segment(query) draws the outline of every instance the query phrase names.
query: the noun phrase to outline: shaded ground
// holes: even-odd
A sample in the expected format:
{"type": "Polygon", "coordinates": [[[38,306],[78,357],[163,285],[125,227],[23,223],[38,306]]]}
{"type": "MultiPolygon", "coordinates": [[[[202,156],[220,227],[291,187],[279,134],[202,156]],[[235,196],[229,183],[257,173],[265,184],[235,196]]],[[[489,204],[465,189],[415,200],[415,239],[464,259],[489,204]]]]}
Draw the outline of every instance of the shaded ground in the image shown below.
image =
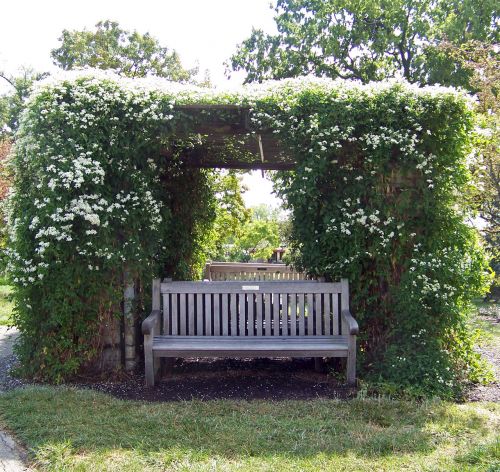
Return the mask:
{"type": "Polygon", "coordinates": [[[317,398],[346,398],[354,393],[354,389],[345,387],[331,375],[314,372],[314,365],[311,360],[295,359],[192,359],[179,359],[171,370],[157,384],[154,389],[144,388],[144,375],[136,375],[115,383],[111,382],[87,382],[79,383],[79,387],[87,387],[111,394],[121,398],[152,401],[173,401],[197,399],[201,400],[224,399],[236,399],[301,400],[317,398]]]}
{"type": "Polygon", "coordinates": [[[11,369],[14,367],[16,360],[15,356],[12,351],[13,345],[18,333],[19,332],[15,329],[0,325],[0,391],[7,390],[25,385],[25,381],[15,378],[11,374],[11,369]]]}

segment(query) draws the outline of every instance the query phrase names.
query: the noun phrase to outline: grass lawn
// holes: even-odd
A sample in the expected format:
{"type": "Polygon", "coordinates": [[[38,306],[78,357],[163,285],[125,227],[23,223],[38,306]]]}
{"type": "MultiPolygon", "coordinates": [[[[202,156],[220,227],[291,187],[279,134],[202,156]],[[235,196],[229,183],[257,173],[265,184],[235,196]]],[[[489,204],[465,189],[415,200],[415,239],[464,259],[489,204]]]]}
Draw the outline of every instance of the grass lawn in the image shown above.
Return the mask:
{"type": "Polygon", "coordinates": [[[2,279],[0,277],[0,325],[8,325],[10,321],[10,317],[12,310],[12,303],[8,297],[12,290],[11,286],[4,284],[2,279]]]}
{"type": "Polygon", "coordinates": [[[478,301],[474,302],[478,310],[478,314],[474,319],[474,327],[481,329],[481,340],[484,344],[500,348],[500,322],[493,322],[490,320],[500,319],[500,303],[478,301]]]}
{"type": "Polygon", "coordinates": [[[122,470],[126,471],[163,470],[313,471],[436,470],[450,471],[475,470],[500,470],[500,441],[497,435],[500,430],[500,405],[493,403],[458,404],[439,402],[418,403],[380,399],[292,401],[192,401],[156,404],[119,400],[97,392],[59,388],[39,388],[17,390],[0,395],[0,412],[2,423],[27,445],[37,468],[49,470],[122,470]]]}
{"type": "MultiPolygon", "coordinates": [[[[438,401],[418,402],[363,398],[347,401],[318,399],[306,401],[240,401],[230,400],[153,403],[120,400],[94,391],[52,387],[30,387],[0,394],[0,425],[8,429],[27,446],[34,469],[58,471],[288,471],[500,471],[500,404],[483,402],[459,404],[438,401]]],[[[484,310],[498,310],[498,305],[482,307],[475,323],[485,331],[483,340],[490,344],[500,343],[500,328],[488,321],[484,310]]]]}

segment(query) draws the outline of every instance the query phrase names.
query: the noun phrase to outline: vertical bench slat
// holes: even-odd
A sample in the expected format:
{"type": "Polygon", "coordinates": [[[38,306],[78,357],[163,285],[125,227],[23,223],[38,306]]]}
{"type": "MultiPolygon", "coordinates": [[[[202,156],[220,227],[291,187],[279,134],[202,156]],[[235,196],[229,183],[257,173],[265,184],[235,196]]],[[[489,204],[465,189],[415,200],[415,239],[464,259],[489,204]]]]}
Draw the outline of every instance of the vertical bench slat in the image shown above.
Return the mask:
{"type": "Polygon", "coordinates": [[[205,329],[205,335],[207,336],[211,336],[212,334],[212,294],[206,293],[205,295],[204,293],[205,309],[205,315],[204,319],[205,329]]]}
{"type": "Polygon", "coordinates": [[[273,298],[272,302],[273,328],[273,332],[274,336],[280,336],[280,316],[281,298],[281,294],[271,294],[272,299],[273,298]]]}
{"type": "Polygon", "coordinates": [[[330,302],[331,296],[329,293],[325,293],[324,296],[324,309],[325,331],[324,335],[331,335],[332,333],[332,320],[331,307],[330,302]]]}
{"type": "Polygon", "coordinates": [[[188,335],[195,335],[195,313],[194,294],[190,293],[187,297],[188,320],[188,335]]]}
{"type": "Polygon", "coordinates": [[[237,336],[237,303],[236,305],[237,299],[237,295],[231,292],[230,297],[230,330],[231,336],[237,336]]]}
{"type": "Polygon", "coordinates": [[[222,319],[222,335],[224,336],[228,336],[229,334],[229,295],[223,292],[222,297],[222,313],[221,311],[222,319]]]}
{"type": "Polygon", "coordinates": [[[253,293],[249,293],[247,296],[248,320],[248,335],[250,336],[254,336],[255,330],[254,309],[254,303],[255,305],[254,298],[255,298],[253,293]]]}
{"type": "Polygon", "coordinates": [[[203,306],[203,293],[199,293],[195,295],[196,299],[196,330],[197,336],[203,336],[204,332],[203,319],[204,318],[203,311],[204,307],[203,306]]]}
{"type": "Polygon", "coordinates": [[[299,314],[298,312],[299,318],[299,335],[304,336],[305,334],[305,298],[304,294],[298,294],[298,308],[299,314]]]}
{"type": "Polygon", "coordinates": [[[296,294],[290,294],[290,335],[292,336],[296,336],[297,332],[297,299],[296,294]]]}
{"type": "Polygon", "coordinates": [[[220,294],[214,294],[213,299],[213,324],[214,336],[219,336],[221,335],[220,324],[220,294]]]}
{"type": "Polygon", "coordinates": [[[291,324],[291,322],[289,326],[288,303],[288,295],[287,293],[283,293],[282,295],[281,293],[281,302],[282,306],[281,315],[282,336],[288,336],[289,334],[289,327],[291,324]]]}
{"type": "Polygon", "coordinates": [[[186,294],[180,294],[179,297],[179,331],[180,335],[186,335],[186,323],[187,313],[186,298],[186,294]]]}
{"type": "Polygon", "coordinates": [[[172,335],[177,335],[179,334],[178,329],[178,294],[173,293],[171,297],[171,319],[172,335]]]}
{"type": "Polygon", "coordinates": [[[265,336],[271,336],[271,303],[271,294],[267,293],[264,296],[265,321],[264,332],[265,332],[265,336]]]}
{"type": "Polygon", "coordinates": [[[322,305],[322,295],[320,294],[315,294],[315,334],[318,336],[324,334],[323,332],[322,323],[323,314],[322,305]]]}
{"type": "Polygon", "coordinates": [[[263,334],[263,309],[262,311],[263,305],[263,297],[261,293],[257,293],[259,294],[255,294],[256,304],[256,328],[257,336],[262,336],[263,334]]]}
{"type": "Polygon", "coordinates": [[[307,294],[306,299],[307,297],[307,328],[306,332],[309,336],[313,335],[314,329],[314,319],[315,315],[314,304],[314,295],[312,294],[307,294]]]}
{"type": "Polygon", "coordinates": [[[168,294],[163,294],[163,332],[166,336],[167,335],[171,334],[170,327],[171,329],[170,322],[170,295],[168,294]]]}
{"type": "Polygon", "coordinates": [[[333,294],[332,296],[333,320],[332,318],[333,326],[333,335],[339,335],[339,295],[337,294],[333,294]]]}
{"type": "Polygon", "coordinates": [[[246,336],[246,294],[239,294],[239,336],[246,336]]]}

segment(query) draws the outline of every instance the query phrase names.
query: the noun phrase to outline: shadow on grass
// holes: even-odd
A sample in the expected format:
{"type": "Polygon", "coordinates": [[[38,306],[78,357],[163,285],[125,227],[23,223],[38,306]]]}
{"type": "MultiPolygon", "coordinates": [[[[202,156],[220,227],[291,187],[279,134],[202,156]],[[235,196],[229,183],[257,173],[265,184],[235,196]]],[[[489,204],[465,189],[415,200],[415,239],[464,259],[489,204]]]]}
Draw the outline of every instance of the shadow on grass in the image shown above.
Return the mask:
{"type": "Polygon", "coordinates": [[[133,453],[129,460],[159,460],[162,466],[188,458],[195,463],[217,460],[233,462],[264,461],[279,458],[281,466],[296,464],[301,461],[321,458],[326,461],[348,457],[371,461],[380,459],[399,460],[401,456],[414,454],[420,458],[434,451],[452,436],[483,437],[490,433],[489,414],[446,403],[416,403],[385,400],[359,400],[343,401],[322,399],[305,401],[192,401],[165,403],[149,403],[121,400],[92,391],[61,388],[38,387],[15,390],[0,396],[0,418],[30,449],[38,460],[47,460],[51,454],[65,455],[51,461],[70,460],[72,455],[85,457],[93,463],[98,463],[97,457],[111,455],[118,460],[120,455],[133,453]]]}

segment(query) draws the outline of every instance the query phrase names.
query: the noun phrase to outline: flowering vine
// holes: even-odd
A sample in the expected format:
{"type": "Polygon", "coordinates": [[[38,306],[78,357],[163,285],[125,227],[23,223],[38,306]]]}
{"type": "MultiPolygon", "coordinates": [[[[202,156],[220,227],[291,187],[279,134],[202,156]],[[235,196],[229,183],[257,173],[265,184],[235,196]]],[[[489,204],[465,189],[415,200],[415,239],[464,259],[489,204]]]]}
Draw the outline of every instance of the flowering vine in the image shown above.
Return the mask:
{"type": "MultiPolygon", "coordinates": [[[[189,131],[192,121],[181,105],[237,105],[250,109],[250,135],[271,129],[285,152],[296,160],[296,170],[275,175],[276,189],[291,210],[293,223],[292,253],[294,263],[312,274],[329,278],[349,277],[353,307],[361,325],[361,359],[364,375],[398,388],[455,396],[464,380],[480,380],[486,377],[468,336],[467,315],[472,297],[484,290],[488,279],[485,262],[473,229],[464,223],[467,214],[459,197],[469,183],[466,161],[473,118],[466,97],[455,90],[437,87],[418,88],[402,81],[364,85],[317,79],[287,80],[225,92],[188,87],[156,80],[132,80],[90,71],[49,79],[30,97],[21,124],[12,161],[16,179],[10,202],[10,274],[16,285],[17,312],[14,320],[24,334],[18,351],[29,374],[57,380],[79,370],[99,354],[99,325],[118,312],[124,267],[147,284],[154,274],[188,276],[190,266],[199,266],[203,256],[203,236],[210,233],[216,199],[210,189],[210,172],[183,166],[183,151],[203,141],[203,137],[189,131]],[[160,151],[170,149],[168,158],[160,151]]],[[[237,142],[228,140],[226,152],[229,157],[238,151],[237,142]]]]}

